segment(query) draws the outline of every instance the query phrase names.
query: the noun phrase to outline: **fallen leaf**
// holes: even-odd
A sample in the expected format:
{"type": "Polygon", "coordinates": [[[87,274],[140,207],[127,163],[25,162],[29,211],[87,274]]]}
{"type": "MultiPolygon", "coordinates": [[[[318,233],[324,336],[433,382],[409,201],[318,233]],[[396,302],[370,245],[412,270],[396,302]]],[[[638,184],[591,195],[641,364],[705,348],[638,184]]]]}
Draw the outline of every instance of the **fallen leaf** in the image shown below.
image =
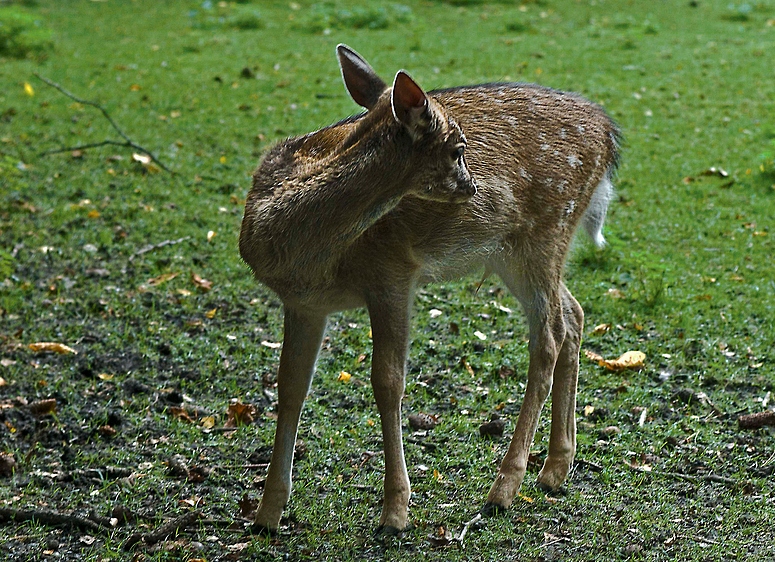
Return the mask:
{"type": "Polygon", "coordinates": [[[51,398],[37,401],[30,403],[28,407],[30,412],[34,415],[41,417],[47,415],[56,413],[57,403],[56,398],[51,398]]]}
{"type": "Polygon", "coordinates": [[[116,429],[109,425],[102,425],[98,430],[99,433],[104,437],[114,437],[118,433],[116,429]]]}
{"type": "Polygon", "coordinates": [[[252,404],[244,404],[238,401],[237,402],[230,404],[227,410],[227,420],[224,427],[236,427],[240,425],[247,425],[253,422],[257,413],[256,407],[252,404]]]}
{"type": "Polygon", "coordinates": [[[207,232],[207,241],[210,242],[211,242],[214,237],[216,236],[216,232],[211,230],[207,232]]]}
{"type": "Polygon", "coordinates": [[[209,310],[205,313],[205,317],[209,319],[213,319],[215,316],[218,310],[217,307],[210,310],[209,310]]]}
{"type": "Polygon", "coordinates": [[[201,425],[206,429],[212,429],[215,425],[215,418],[212,416],[207,416],[203,418],[202,417],[201,425]]]}
{"type": "Polygon", "coordinates": [[[337,379],[339,382],[343,382],[345,383],[350,382],[352,376],[349,372],[341,371],[337,379]]]}
{"type": "Polygon", "coordinates": [[[415,430],[429,430],[435,428],[438,423],[438,416],[421,412],[416,414],[412,414],[408,416],[408,421],[411,428],[415,430]]]}
{"type": "Polygon", "coordinates": [[[34,89],[33,88],[28,82],[24,82],[23,86],[25,94],[31,97],[35,95],[34,89]]]}
{"type": "Polygon", "coordinates": [[[613,326],[609,323],[604,323],[598,325],[594,327],[591,333],[593,335],[601,335],[607,333],[612,327],[613,326]]]}
{"type": "Polygon", "coordinates": [[[194,420],[186,409],[185,407],[174,406],[170,406],[169,411],[173,417],[192,423],[194,422],[194,420]]]}
{"type": "Polygon", "coordinates": [[[620,371],[630,369],[639,369],[643,367],[646,357],[644,353],[639,351],[629,351],[623,354],[618,359],[608,360],[597,354],[588,350],[584,350],[586,357],[611,371],[620,371]]]}
{"type": "Polygon", "coordinates": [[[173,279],[179,275],[179,273],[173,273],[169,272],[171,273],[166,273],[154,278],[148,280],[145,284],[152,286],[158,286],[163,284],[173,279]]]}
{"type": "Polygon", "coordinates": [[[106,373],[100,373],[99,375],[98,373],[98,378],[105,381],[108,381],[113,379],[115,375],[106,373]]]}
{"type": "Polygon", "coordinates": [[[8,477],[12,476],[17,464],[14,456],[12,453],[4,452],[0,452],[0,477],[8,477]]]}
{"type": "Polygon", "coordinates": [[[620,290],[616,288],[610,288],[607,292],[606,294],[611,298],[617,299],[621,299],[625,297],[624,293],[620,290]]]}
{"type": "Polygon", "coordinates": [[[438,526],[433,533],[428,536],[428,539],[432,546],[439,547],[448,546],[454,542],[454,538],[451,532],[444,526],[438,526]]]}
{"type": "Polygon", "coordinates": [[[52,352],[60,354],[77,354],[76,350],[64,344],[56,342],[37,342],[28,344],[28,348],[34,352],[52,352]]]}
{"type": "Polygon", "coordinates": [[[262,341],[261,340],[260,345],[267,347],[271,349],[278,349],[282,348],[282,343],[276,342],[262,341]]]}
{"type": "Polygon", "coordinates": [[[246,492],[238,502],[238,505],[240,509],[240,516],[241,516],[247,519],[252,519],[259,504],[259,500],[251,499],[246,492]]]}
{"type": "Polygon", "coordinates": [[[212,282],[199,276],[198,274],[192,272],[191,278],[193,282],[198,288],[204,292],[207,292],[211,290],[213,286],[212,282]]]}
{"type": "Polygon", "coordinates": [[[484,423],[479,426],[479,432],[481,437],[502,437],[505,429],[506,421],[498,416],[497,414],[493,414],[490,421],[484,423]]]}

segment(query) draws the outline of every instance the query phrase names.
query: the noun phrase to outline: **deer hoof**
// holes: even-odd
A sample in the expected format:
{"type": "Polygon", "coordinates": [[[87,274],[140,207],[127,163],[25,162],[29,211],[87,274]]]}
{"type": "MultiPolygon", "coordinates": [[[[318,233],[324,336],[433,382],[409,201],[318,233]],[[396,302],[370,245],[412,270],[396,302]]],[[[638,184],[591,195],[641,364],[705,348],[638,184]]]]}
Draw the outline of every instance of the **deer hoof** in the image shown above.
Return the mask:
{"type": "Polygon", "coordinates": [[[248,526],[245,530],[242,536],[249,537],[275,537],[278,533],[277,529],[271,529],[262,525],[254,523],[248,526]]]}
{"type": "Polygon", "coordinates": [[[505,512],[507,508],[491,502],[486,502],[480,511],[483,517],[490,517],[497,516],[505,512]]]}

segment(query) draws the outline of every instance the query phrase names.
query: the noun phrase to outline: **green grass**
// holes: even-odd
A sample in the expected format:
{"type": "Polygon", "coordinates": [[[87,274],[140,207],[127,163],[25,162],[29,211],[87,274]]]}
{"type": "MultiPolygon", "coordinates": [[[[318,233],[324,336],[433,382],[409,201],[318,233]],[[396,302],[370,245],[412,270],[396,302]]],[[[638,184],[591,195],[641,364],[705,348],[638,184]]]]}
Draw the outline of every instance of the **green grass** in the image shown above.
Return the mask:
{"type": "MultiPolygon", "coordinates": [[[[309,559],[356,560],[771,560],[775,537],[774,430],[740,431],[736,416],[758,411],[775,385],[775,263],[773,259],[775,94],[770,53],[775,52],[775,2],[663,1],[421,2],[41,2],[0,7],[3,25],[19,12],[49,34],[22,55],[0,51],[0,232],[0,405],[0,451],[14,454],[18,470],[0,486],[1,506],[108,515],[116,505],[126,505],[138,519],[90,542],[79,533],[34,524],[0,525],[0,559],[40,559],[56,540],[62,559],[127,560],[121,547],[131,533],[147,530],[197,505],[209,519],[159,548],[144,549],[146,560],[309,559]],[[281,342],[282,320],[279,300],[255,283],[239,259],[236,242],[249,177],[263,151],[278,139],[316,129],[357,111],[341,84],[333,49],[341,41],[361,52],[386,79],[404,67],[427,89],[486,81],[523,80],[580,92],[606,107],[625,131],[626,144],[606,232],[610,247],[599,253],[581,239],[569,260],[567,283],[587,312],[585,348],[612,357],[636,348],[648,356],[645,370],[611,375],[583,357],[579,393],[579,462],[563,495],[547,497],[534,487],[534,466],[513,509],[469,531],[464,546],[435,547],[427,538],[441,525],[457,533],[479,508],[509,442],[480,439],[477,428],[497,410],[513,429],[525,381],[527,334],[515,300],[492,278],[477,292],[478,278],[427,287],[418,295],[404,411],[439,414],[440,426],[424,435],[404,430],[413,492],[410,517],[415,529],[383,542],[371,536],[380,509],[383,460],[377,413],[368,384],[371,347],[366,313],[353,311],[333,316],[300,433],[307,450],[295,466],[295,488],[279,538],[246,540],[225,526],[240,517],[239,498],[259,498],[263,470],[240,467],[265,462],[274,429],[274,374],[280,352],[260,342],[281,342]],[[43,151],[118,138],[96,109],[75,103],[33,77],[36,72],[103,106],[134,141],[150,150],[177,175],[148,172],[127,149],[114,146],[42,156],[43,151]],[[203,431],[201,417],[212,414],[220,427],[232,398],[257,405],[258,420],[232,434],[203,431]],[[174,453],[212,471],[201,484],[173,477],[165,464],[174,453]],[[51,474],[107,466],[131,468],[135,476],[119,479],[81,477],[58,483],[51,474]],[[78,355],[36,355],[25,346],[36,341],[58,341],[76,348],[78,355]],[[35,419],[22,403],[56,397],[57,414],[35,419]],[[170,413],[182,402],[202,414],[192,423],[170,413]],[[194,274],[213,282],[209,293],[196,286],[194,274]],[[602,336],[591,333],[598,324],[612,325],[602,336]],[[342,370],[353,374],[349,384],[336,380],[342,370]],[[725,169],[728,177],[705,173],[712,167],[725,169]],[[730,479],[728,483],[708,481],[708,473],[730,479]],[[176,277],[149,284],[166,273],[176,277]]],[[[544,414],[533,450],[541,458],[548,443],[548,416],[544,414]]]]}

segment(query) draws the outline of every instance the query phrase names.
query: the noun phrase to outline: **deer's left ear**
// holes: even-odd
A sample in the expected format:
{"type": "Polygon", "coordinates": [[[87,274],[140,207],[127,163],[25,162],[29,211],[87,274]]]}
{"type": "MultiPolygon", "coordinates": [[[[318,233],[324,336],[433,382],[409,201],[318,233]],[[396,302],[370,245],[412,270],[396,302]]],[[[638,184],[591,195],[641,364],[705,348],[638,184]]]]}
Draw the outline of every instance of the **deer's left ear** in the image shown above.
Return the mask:
{"type": "Polygon", "coordinates": [[[396,74],[391,95],[391,101],[393,114],[396,120],[404,125],[413,136],[417,137],[430,125],[433,116],[429,98],[423,90],[403,69],[396,74]]]}
{"type": "Polygon", "coordinates": [[[343,80],[350,95],[356,103],[367,109],[372,109],[387,86],[368,63],[356,52],[344,44],[340,44],[336,47],[343,80]]]}

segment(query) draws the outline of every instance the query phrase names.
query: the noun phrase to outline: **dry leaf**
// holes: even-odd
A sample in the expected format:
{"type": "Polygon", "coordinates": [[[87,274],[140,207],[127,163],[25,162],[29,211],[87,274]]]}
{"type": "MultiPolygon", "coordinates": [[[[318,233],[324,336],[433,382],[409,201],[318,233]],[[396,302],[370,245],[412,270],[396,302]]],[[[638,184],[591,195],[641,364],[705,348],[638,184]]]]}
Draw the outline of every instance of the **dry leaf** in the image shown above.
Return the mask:
{"type": "Polygon", "coordinates": [[[102,374],[98,374],[98,378],[105,381],[108,381],[113,379],[115,375],[106,373],[100,373],[102,374]]]}
{"type": "Polygon", "coordinates": [[[33,402],[28,406],[29,410],[33,415],[38,416],[43,416],[56,413],[57,403],[55,397],[50,399],[41,400],[33,402]]]}
{"type": "Polygon", "coordinates": [[[207,241],[210,242],[211,242],[214,237],[216,236],[216,232],[211,230],[207,232],[207,241]]]}
{"type": "Polygon", "coordinates": [[[438,423],[438,417],[434,415],[421,412],[416,414],[412,414],[408,416],[408,420],[410,427],[414,430],[430,430],[436,427],[438,423]]]}
{"type": "Polygon", "coordinates": [[[601,335],[607,333],[612,327],[613,326],[609,323],[605,323],[595,326],[591,333],[593,335],[601,335]]]}
{"type": "Polygon", "coordinates": [[[212,416],[207,416],[203,418],[202,417],[201,425],[206,429],[212,429],[215,425],[215,418],[212,416]]]}
{"type": "Polygon", "coordinates": [[[349,372],[341,371],[339,375],[337,380],[340,382],[344,382],[345,383],[350,382],[352,376],[349,372]]]}
{"type": "Polygon", "coordinates": [[[23,86],[25,94],[28,96],[32,97],[35,93],[33,88],[28,82],[24,82],[23,86]]]}
{"type": "Polygon", "coordinates": [[[435,547],[442,547],[450,545],[454,542],[454,537],[450,531],[444,526],[439,526],[432,534],[427,537],[431,545],[435,547]]]}
{"type": "Polygon", "coordinates": [[[252,404],[244,404],[238,401],[229,405],[227,412],[228,417],[224,427],[236,427],[240,425],[247,425],[253,422],[257,414],[257,408],[252,404]]]}
{"type": "Polygon", "coordinates": [[[209,319],[213,319],[214,318],[218,310],[217,307],[210,310],[209,310],[205,313],[205,317],[209,319]]]}
{"type": "Polygon", "coordinates": [[[156,277],[148,280],[145,284],[152,286],[158,286],[163,284],[173,279],[179,275],[179,273],[166,273],[156,277]]]}
{"type": "Polygon", "coordinates": [[[109,425],[102,425],[98,430],[99,434],[103,436],[104,437],[114,437],[118,433],[116,429],[109,425]]]}
{"type": "Polygon", "coordinates": [[[200,289],[204,292],[207,292],[211,290],[213,286],[212,282],[199,276],[198,274],[192,272],[191,278],[194,284],[200,289]]]}
{"type": "Polygon", "coordinates": [[[276,342],[262,341],[261,340],[260,345],[267,347],[271,349],[278,349],[282,348],[282,343],[276,342]]]}
{"type": "Polygon", "coordinates": [[[639,351],[629,351],[623,354],[619,358],[612,360],[608,360],[593,352],[584,350],[586,357],[611,371],[620,371],[630,369],[639,369],[643,367],[646,357],[644,353],[639,351]]]}
{"type": "Polygon", "coordinates": [[[76,350],[64,344],[56,342],[36,342],[28,345],[28,348],[34,352],[52,352],[62,354],[77,354],[76,350]]]}
{"type": "Polygon", "coordinates": [[[132,153],[132,159],[137,162],[142,163],[140,164],[146,165],[150,164],[152,161],[150,157],[148,155],[136,153],[132,153]]]}

